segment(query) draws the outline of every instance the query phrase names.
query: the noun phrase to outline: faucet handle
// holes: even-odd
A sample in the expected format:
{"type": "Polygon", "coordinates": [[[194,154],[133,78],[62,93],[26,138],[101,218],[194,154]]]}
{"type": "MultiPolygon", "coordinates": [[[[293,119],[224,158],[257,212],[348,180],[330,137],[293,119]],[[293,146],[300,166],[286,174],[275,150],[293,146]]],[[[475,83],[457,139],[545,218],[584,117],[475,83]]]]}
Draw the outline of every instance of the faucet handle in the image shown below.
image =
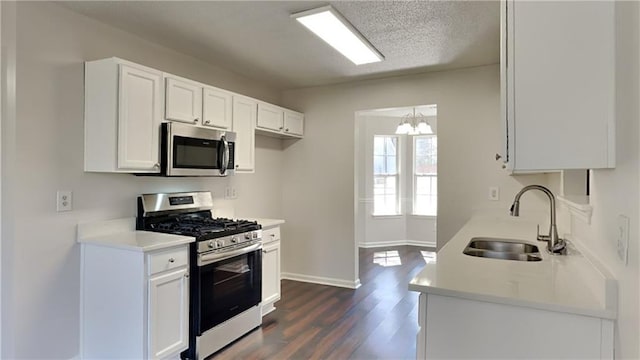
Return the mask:
{"type": "Polygon", "coordinates": [[[549,242],[550,240],[550,236],[548,235],[541,235],[539,232],[539,223],[537,226],[537,239],[538,241],[542,241],[549,242]]]}

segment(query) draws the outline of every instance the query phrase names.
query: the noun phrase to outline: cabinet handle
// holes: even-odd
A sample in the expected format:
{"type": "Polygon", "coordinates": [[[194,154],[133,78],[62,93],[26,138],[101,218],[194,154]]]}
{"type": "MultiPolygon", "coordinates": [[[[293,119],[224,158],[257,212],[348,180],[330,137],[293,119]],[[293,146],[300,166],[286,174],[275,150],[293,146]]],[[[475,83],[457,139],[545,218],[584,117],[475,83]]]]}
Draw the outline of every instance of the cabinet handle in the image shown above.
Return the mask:
{"type": "Polygon", "coordinates": [[[285,132],[289,132],[289,128],[287,128],[286,127],[285,132]]]}
{"type": "Polygon", "coordinates": [[[195,118],[193,121],[194,125],[195,124],[199,121],[199,118],[195,118]]]}
{"type": "Polygon", "coordinates": [[[210,122],[211,121],[207,120],[206,119],[205,124],[210,124],[210,122]]]}
{"type": "Polygon", "coordinates": [[[283,130],[283,127],[279,127],[279,130],[283,130]]]}
{"type": "Polygon", "coordinates": [[[495,155],[495,160],[497,161],[503,157],[499,154],[497,152],[495,155]]]}
{"type": "Polygon", "coordinates": [[[184,275],[185,278],[189,278],[189,274],[188,273],[184,275]]]}
{"type": "Polygon", "coordinates": [[[275,234],[270,234],[271,237],[275,237],[275,234]]]}
{"type": "Polygon", "coordinates": [[[261,250],[264,252],[262,253],[266,253],[264,254],[271,252],[267,250],[262,249],[264,250],[261,250]]]}
{"type": "Polygon", "coordinates": [[[502,167],[502,169],[506,169],[506,165],[503,164],[502,167]]]}
{"type": "Polygon", "coordinates": [[[174,258],[170,258],[168,259],[169,263],[174,263],[175,261],[175,259],[174,258]]]}

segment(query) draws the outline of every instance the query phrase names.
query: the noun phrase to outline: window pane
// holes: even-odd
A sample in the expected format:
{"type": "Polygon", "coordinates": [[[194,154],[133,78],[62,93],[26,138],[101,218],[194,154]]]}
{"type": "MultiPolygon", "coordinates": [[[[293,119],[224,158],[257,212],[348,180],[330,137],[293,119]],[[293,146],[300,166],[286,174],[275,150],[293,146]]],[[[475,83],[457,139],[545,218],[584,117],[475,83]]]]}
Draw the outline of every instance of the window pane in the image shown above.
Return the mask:
{"type": "Polygon", "coordinates": [[[384,151],[385,137],[380,137],[376,136],[375,138],[374,136],[374,155],[384,155],[384,151]]]}
{"type": "Polygon", "coordinates": [[[395,196],[396,190],[396,180],[395,176],[390,176],[386,178],[386,184],[385,189],[387,193],[394,194],[395,196]]]}
{"type": "Polygon", "coordinates": [[[388,174],[397,174],[396,161],[396,157],[394,156],[387,156],[386,159],[386,169],[388,174]]]}
{"type": "Polygon", "coordinates": [[[428,155],[427,154],[427,147],[428,145],[427,138],[423,137],[415,137],[415,147],[416,157],[420,157],[428,155]]]}
{"type": "Polygon", "coordinates": [[[397,139],[398,138],[392,137],[386,137],[386,154],[389,155],[396,155],[397,139]]]}
{"type": "Polygon", "coordinates": [[[416,174],[437,174],[437,136],[427,136],[425,137],[415,137],[415,149],[414,170],[416,174]]]}
{"type": "Polygon", "coordinates": [[[385,167],[385,156],[374,156],[374,167],[373,171],[374,175],[378,175],[387,173],[386,172],[385,167]]]}
{"type": "Polygon", "coordinates": [[[374,136],[373,173],[374,177],[373,186],[373,199],[374,203],[373,210],[375,215],[394,215],[398,214],[398,205],[399,201],[398,196],[398,181],[397,177],[399,160],[397,147],[400,140],[395,136],[374,136]]]}

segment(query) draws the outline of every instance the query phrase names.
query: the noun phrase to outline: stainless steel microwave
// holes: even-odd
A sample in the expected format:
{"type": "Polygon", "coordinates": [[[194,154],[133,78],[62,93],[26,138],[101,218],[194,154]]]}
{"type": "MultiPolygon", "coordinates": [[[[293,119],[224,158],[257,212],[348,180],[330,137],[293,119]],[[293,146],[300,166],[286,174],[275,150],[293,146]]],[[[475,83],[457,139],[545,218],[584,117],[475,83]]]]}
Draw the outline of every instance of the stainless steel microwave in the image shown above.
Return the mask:
{"type": "Polygon", "coordinates": [[[161,131],[161,173],[165,176],[226,176],[235,174],[235,146],[236,134],[233,132],[210,129],[172,122],[162,124],[161,131]]]}

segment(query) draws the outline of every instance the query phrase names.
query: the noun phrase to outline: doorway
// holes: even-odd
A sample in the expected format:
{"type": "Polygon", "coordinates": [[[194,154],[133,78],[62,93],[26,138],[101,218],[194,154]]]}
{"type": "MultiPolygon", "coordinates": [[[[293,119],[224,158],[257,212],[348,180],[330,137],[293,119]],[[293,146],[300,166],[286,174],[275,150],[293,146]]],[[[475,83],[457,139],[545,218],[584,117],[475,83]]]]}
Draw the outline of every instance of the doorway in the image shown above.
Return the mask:
{"type": "Polygon", "coordinates": [[[361,254],[368,254],[372,256],[371,262],[382,267],[400,266],[402,262],[400,247],[416,247],[415,251],[424,251],[428,259],[436,255],[427,253],[435,250],[436,244],[438,194],[437,189],[437,104],[415,106],[392,108],[363,110],[355,114],[356,137],[354,150],[355,166],[354,186],[356,254],[356,264],[362,263],[361,254]]]}

